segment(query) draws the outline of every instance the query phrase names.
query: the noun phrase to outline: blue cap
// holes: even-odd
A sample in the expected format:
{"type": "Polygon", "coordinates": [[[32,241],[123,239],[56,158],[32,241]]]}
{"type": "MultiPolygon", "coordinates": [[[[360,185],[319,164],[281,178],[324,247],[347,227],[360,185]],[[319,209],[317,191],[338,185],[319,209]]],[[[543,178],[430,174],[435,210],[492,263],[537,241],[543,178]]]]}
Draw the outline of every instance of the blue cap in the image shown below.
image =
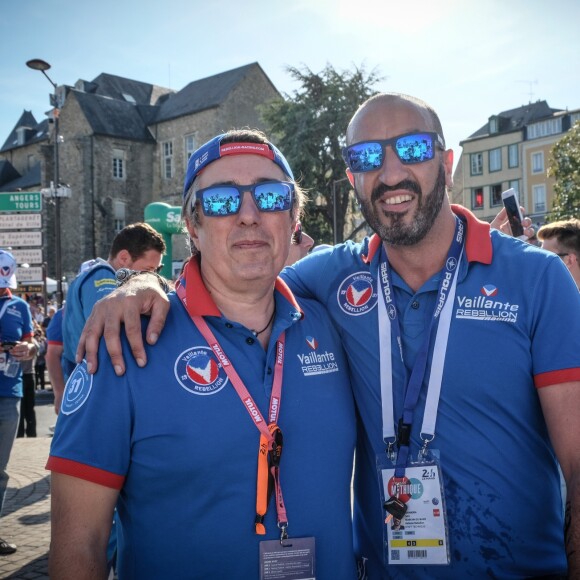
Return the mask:
{"type": "Polygon", "coordinates": [[[215,137],[203,145],[192,154],[189,160],[184,183],[183,196],[185,197],[195,179],[204,168],[216,160],[227,155],[247,154],[260,155],[264,156],[270,159],[280,167],[284,172],[288,176],[294,181],[293,174],[287,161],[280,151],[271,143],[236,142],[221,144],[221,142],[227,134],[222,134],[215,137]]]}

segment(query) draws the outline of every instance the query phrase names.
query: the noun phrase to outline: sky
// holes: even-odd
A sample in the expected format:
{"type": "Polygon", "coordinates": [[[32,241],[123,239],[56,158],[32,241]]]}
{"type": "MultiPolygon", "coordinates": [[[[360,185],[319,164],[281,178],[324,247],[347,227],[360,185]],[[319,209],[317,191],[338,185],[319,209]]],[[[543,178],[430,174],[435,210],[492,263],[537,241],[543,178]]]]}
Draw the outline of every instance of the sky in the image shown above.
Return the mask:
{"type": "Polygon", "coordinates": [[[23,111],[30,110],[39,122],[48,110],[52,87],[42,73],[27,68],[25,62],[36,57],[52,64],[48,74],[55,83],[73,85],[78,79],[91,80],[103,72],[179,90],[193,81],[257,61],[280,92],[291,96],[299,87],[286,71],[289,66],[320,72],[328,63],[341,72],[363,67],[383,78],[375,89],[411,94],[426,100],[440,115],[448,147],[454,148],[456,163],[461,152],[460,142],[479,129],[491,115],[539,100],[546,100],[552,108],[580,108],[580,34],[580,1],[576,0],[289,0],[164,0],[160,2],[138,0],[101,0],[92,3],[75,0],[0,0],[0,144],[4,143],[23,111]]]}

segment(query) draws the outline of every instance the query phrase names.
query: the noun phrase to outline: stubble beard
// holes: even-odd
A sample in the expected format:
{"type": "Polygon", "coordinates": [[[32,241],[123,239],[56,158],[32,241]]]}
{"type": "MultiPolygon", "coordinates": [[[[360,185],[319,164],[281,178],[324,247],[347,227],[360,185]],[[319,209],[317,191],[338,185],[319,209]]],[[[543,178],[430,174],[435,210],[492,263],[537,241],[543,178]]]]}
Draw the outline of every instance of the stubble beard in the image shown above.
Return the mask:
{"type": "Polygon", "coordinates": [[[411,246],[417,244],[425,237],[432,227],[441,209],[446,193],[445,167],[441,163],[435,186],[428,195],[424,196],[420,185],[413,181],[406,181],[393,187],[389,187],[384,184],[378,186],[371,192],[371,200],[362,200],[357,193],[362,213],[370,227],[378,234],[382,241],[389,245],[398,246],[411,246]],[[387,191],[401,188],[410,190],[418,195],[418,205],[412,223],[408,224],[404,222],[405,214],[390,211],[383,209],[377,209],[377,200],[387,191]],[[383,221],[379,216],[380,211],[383,215],[383,221]]]}

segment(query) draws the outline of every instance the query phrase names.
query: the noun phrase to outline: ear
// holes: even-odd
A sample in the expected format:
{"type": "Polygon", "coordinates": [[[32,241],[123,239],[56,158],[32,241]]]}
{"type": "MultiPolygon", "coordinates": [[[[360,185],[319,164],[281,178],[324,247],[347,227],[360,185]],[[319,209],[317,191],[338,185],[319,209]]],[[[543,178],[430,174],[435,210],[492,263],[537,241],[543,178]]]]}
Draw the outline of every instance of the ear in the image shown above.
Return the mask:
{"type": "Polygon", "coordinates": [[[444,159],[446,185],[449,189],[453,187],[453,163],[454,155],[452,149],[448,149],[443,153],[444,159]]]}
{"type": "Polygon", "coordinates": [[[199,250],[199,238],[197,230],[199,226],[195,226],[189,216],[184,218],[187,231],[191,239],[197,250],[199,250]]]}
{"type": "Polygon", "coordinates": [[[130,254],[127,249],[121,249],[118,253],[115,259],[119,266],[120,267],[131,268],[132,263],[133,261],[130,254]]]}

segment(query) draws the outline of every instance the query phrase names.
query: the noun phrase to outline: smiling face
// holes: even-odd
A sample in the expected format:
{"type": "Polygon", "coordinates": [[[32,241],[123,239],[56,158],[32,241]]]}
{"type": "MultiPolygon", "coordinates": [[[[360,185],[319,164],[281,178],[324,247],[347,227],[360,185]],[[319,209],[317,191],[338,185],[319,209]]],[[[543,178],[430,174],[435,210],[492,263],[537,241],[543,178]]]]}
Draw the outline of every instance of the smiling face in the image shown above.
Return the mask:
{"type": "MultiPolygon", "coordinates": [[[[284,265],[288,254],[291,236],[295,223],[290,211],[260,212],[250,192],[244,192],[240,210],[236,215],[209,217],[198,211],[199,220],[196,224],[189,218],[186,223],[190,236],[201,256],[201,272],[207,284],[224,286],[234,291],[242,290],[245,285],[251,284],[271,286],[284,265]]],[[[201,189],[216,185],[234,184],[248,185],[266,181],[283,181],[287,178],[279,167],[269,159],[256,155],[235,155],[221,158],[205,168],[196,180],[196,188],[201,189]]]]}
{"type": "MultiPolygon", "coordinates": [[[[448,203],[446,187],[451,185],[451,176],[453,160],[452,152],[436,150],[433,159],[419,163],[407,165],[402,163],[390,146],[385,149],[385,158],[381,167],[377,170],[354,174],[354,186],[361,206],[361,210],[368,223],[384,242],[394,246],[411,246],[420,242],[428,233],[436,222],[443,205],[448,203]]],[[[356,143],[361,141],[389,139],[405,134],[425,131],[440,132],[428,110],[414,103],[392,95],[384,95],[369,103],[355,115],[348,130],[348,143],[356,143]]]]}

